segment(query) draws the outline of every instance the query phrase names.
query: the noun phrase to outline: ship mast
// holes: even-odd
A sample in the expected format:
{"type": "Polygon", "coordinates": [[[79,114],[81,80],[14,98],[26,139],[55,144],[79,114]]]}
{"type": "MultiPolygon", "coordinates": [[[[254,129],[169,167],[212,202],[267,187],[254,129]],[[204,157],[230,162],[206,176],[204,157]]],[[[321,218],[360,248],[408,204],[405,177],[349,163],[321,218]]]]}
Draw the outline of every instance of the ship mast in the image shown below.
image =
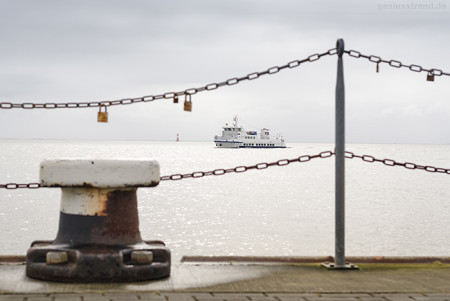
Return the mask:
{"type": "Polygon", "coordinates": [[[237,127],[238,123],[238,118],[236,115],[233,119],[233,126],[236,127],[237,127]]]}

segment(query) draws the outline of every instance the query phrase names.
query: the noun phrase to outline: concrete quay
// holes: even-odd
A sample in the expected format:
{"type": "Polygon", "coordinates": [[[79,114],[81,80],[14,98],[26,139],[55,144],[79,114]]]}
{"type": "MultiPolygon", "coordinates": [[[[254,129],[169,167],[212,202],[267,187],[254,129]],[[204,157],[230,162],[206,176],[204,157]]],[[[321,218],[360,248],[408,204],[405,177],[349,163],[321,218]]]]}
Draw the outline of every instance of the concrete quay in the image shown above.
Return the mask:
{"type": "Polygon", "coordinates": [[[359,266],[361,270],[328,270],[320,266],[318,261],[325,258],[298,258],[288,257],[284,258],[236,257],[186,257],[180,262],[172,264],[171,276],[160,280],[130,283],[83,284],[48,282],[28,278],[25,274],[25,264],[19,259],[6,261],[0,259],[0,301],[16,300],[31,301],[49,300],[47,301],[70,300],[84,301],[95,300],[105,301],[114,300],[156,300],[161,301],[180,300],[201,301],[238,300],[275,301],[364,300],[383,301],[396,300],[450,300],[450,258],[419,260],[381,257],[365,258],[348,258],[350,262],[359,266]]]}

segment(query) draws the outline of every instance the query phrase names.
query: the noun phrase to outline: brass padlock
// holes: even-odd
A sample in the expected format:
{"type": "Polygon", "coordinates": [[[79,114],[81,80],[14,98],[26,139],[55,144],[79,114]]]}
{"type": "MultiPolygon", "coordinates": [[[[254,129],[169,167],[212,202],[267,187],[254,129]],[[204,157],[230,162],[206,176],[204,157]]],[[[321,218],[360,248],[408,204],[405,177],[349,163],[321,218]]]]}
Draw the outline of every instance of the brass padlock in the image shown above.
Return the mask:
{"type": "Polygon", "coordinates": [[[108,122],[108,116],[107,107],[103,105],[102,104],[99,108],[98,117],[98,122],[108,122]],[[102,108],[103,106],[105,109],[105,110],[103,113],[102,108]]]}
{"type": "Polygon", "coordinates": [[[428,71],[427,77],[427,81],[434,81],[434,73],[430,71],[429,73],[428,71]]]}
{"type": "Polygon", "coordinates": [[[190,94],[186,94],[185,97],[184,107],[184,111],[188,111],[191,112],[192,110],[192,105],[191,96],[190,94]]]}
{"type": "Polygon", "coordinates": [[[173,99],[173,103],[178,103],[178,97],[176,94],[173,99]]]}

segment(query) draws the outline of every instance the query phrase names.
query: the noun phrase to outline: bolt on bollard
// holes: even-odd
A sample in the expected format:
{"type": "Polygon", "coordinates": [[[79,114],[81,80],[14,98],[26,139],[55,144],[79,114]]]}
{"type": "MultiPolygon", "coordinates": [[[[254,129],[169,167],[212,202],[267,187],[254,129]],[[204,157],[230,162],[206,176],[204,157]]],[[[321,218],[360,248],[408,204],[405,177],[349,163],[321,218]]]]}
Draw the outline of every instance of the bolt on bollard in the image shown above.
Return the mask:
{"type": "Polygon", "coordinates": [[[159,184],[160,176],[158,162],[149,160],[48,160],[41,163],[40,177],[42,187],[61,187],[62,191],[60,216],[58,233],[55,241],[34,241],[27,253],[26,272],[28,277],[44,280],[63,282],[128,282],[152,280],[170,276],[171,253],[162,241],[143,241],[139,229],[136,191],[138,187],[153,187],[159,184]]]}

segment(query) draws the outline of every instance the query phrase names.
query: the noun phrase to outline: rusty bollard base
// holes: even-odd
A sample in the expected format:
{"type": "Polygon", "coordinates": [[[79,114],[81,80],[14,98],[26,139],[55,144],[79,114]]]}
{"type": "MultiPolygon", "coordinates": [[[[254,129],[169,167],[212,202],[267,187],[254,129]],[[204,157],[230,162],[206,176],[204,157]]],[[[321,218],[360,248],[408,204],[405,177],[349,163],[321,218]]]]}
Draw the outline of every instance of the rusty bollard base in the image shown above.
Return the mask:
{"type": "Polygon", "coordinates": [[[143,160],[49,160],[41,163],[41,185],[51,187],[62,187],[61,207],[58,234],[54,241],[34,241],[27,253],[26,273],[29,277],[49,281],[86,283],[95,282],[129,282],[153,280],[169,276],[171,260],[170,252],[161,241],[143,241],[140,234],[136,192],[138,187],[153,187],[159,184],[159,164],[155,161],[143,160]]]}
{"type": "Polygon", "coordinates": [[[49,281],[66,282],[89,283],[96,282],[100,283],[111,282],[130,282],[154,280],[170,276],[171,261],[170,250],[164,246],[163,242],[143,242],[128,247],[112,246],[97,246],[88,245],[75,248],[63,244],[55,245],[38,242],[33,244],[27,253],[26,273],[28,277],[49,281]]]}

